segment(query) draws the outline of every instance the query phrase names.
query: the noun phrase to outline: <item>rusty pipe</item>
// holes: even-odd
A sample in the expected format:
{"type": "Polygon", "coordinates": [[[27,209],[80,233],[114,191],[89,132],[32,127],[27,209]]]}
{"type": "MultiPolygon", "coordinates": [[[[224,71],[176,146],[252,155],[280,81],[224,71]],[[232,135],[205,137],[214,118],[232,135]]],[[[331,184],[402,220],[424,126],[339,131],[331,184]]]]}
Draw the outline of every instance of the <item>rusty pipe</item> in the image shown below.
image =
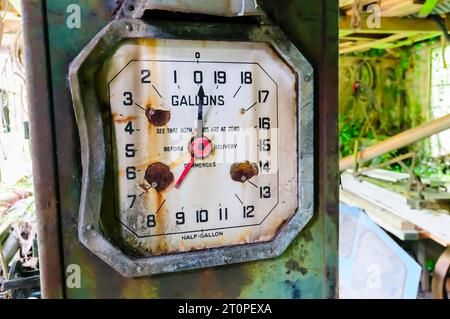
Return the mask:
{"type": "Polygon", "coordinates": [[[448,273],[450,270],[450,247],[447,247],[445,251],[441,255],[436,263],[432,281],[432,290],[433,294],[436,299],[448,299],[447,289],[447,285],[448,273]]]}
{"type": "MultiPolygon", "coordinates": [[[[447,115],[429,122],[418,127],[407,130],[361,151],[357,155],[358,163],[362,163],[391,151],[411,144],[425,138],[446,130],[450,128],[450,114],[447,115]]],[[[355,155],[350,155],[340,160],[339,165],[340,171],[354,167],[355,155]]]]}

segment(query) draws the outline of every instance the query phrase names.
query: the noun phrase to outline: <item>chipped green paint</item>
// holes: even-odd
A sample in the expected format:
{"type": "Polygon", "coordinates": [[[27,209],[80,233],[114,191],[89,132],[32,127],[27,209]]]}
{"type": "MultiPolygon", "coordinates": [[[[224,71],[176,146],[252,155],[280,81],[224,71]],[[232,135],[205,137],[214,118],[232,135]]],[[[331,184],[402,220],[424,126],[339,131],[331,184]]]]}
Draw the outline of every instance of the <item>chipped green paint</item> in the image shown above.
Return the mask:
{"type": "Polygon", "coordinates": [[[86,249],[77,239],[78,207],[80,192],[81,168],[77,130],[67,83],[67,75],[69,63],[98,31],[107,24],[116,5],[116,0],[61,0],[46,2],[49,42],[49,57],[51,72],[52,101],[54,106],[52,117],[55,124],[60,202],[58,211],[61,220],[63,249],[63,265],[80,264],[82,276],[80,289],[69,289],[64,286],[66,298],[328,298],[335,297],[337,264],[337,146],[333,147],[334,139],[337,135],[337,116],[335,103],[338,94],[332,87],[337,85],[337,20],[338,14],[337,1],[284,0],[278,1],[264,1],[267,11],[279,21],[284,30],[313,64],[316,75],[316,101],[317,119],[320,123],[317,128],[318,157],[317,166],[317,196],[315,216],[308,226],[290,246],[283,255],[275,259],[228,266],[135,279],[126,279],[118,274],[86,249]],[[82,14],[81,29],[66,28],[67,8],[69,4],[80,4],[82,14]],[[332,146],[322,142],[327,140],[332,146]]]}

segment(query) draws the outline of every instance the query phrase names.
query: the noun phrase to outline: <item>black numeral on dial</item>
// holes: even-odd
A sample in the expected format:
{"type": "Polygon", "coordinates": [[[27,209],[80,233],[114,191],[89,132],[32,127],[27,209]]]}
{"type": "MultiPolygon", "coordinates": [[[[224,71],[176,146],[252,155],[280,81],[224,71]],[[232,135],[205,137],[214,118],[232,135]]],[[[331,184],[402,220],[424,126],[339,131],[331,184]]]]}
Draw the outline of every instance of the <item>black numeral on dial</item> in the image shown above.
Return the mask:
{"type": "Polygon", "coordinates": [[[125,132],[129,133],[131,135],[133,134],[135,130],[133,128],[133,122],[131,121],[129,121],[125,127],[125,132]]]}
{"type": "Polygon", "coordinates": [[[214,74],[214,83],[217,84],[225,84],[226,82],[226,73],[223,71],[215,71],[214,74]]]}
{"type": "Polygon", "coordinates": [[[267,152],[271,150],[271,148],[270,139],[261,139],[260,142],[260,151],[267,151],[267,152]]]}
{"type": "Polygon", "coordinates": [[[137,198],[137,195],[127,195],[127,198],[131,199],[129,208],[131,208],[129,209],[133,208],[134,205],[137,198]]]}
{"type": "Polygon", "coordinates": [[[156,218],[154,214],[149,214],[148,216],[147,214],[147,219],[146,223],[148,228],[154,228],[156,225],[156,218]]]}
{"type": "Polygon", "coordinates": [[[268,186],[263,186],[265,187],[260,187],[260,197],[261,199],[265,198],[266,199],[271,197],[271,188],[268,186]]]}
{"type": "Polygon", "coordinates": [[[203,75],[202,71],[195,71],[194,74],[194,83],[198,84],[202,84],[203,82],[203,75]]]}
{"type": "Polygon", "coordinates": [[[203,223],[208,222],[208,210],[201,209],[196,211],[196,219],[197,223],[203,223]]]}
{"type": "Polygon", "coordinates": [[[126,176],[128,180],[132,180],[136,179],[136,167],[132,166],[126,168],[126,176]]]}
{"type": "Polygon", "coordinates": [[[133,96],[131,92],[124,92],[123,95],[124,99],[123,104],[127,106],[133,105],[133,96]]]}
{"type": "Polygon", "coordinates": [[[134,147],[136,146],[133,144],[127,144],[126,143],[125,152],[126,157],[130,158],[135,157],[137,151],[134,147]]]}
{"type": "Polygon", "coordinates": [[[259,163],[260,169],[268,173],[270,170],[270,162],[268,161],[262,162],[264,161],[260,161],[259,163]]]}
{"type": "Polygon", "coordinates": [[[243,217],[246,218],[253,218],[255,217],[254,213],[255,207],[252,205],[248,206],[243,206],[243,217]]]}
{"type": "Polygon", "coordinates": [[[176,215],[176,223],[177,225],[181,225],[185,224],[185,213],[183,212],[177,212],[176,215]]]}
{"type": "Polygon", "coordinates": [[[252,73],[248,71],[244,71],[246,72],[241,72],[241,84],[252,84],[253,80],[252,82],[252,73]]]}
{"type": "Polygon", "coordinates": [[[263,118],[259,118],[259,128],[262,129],[269,130],[271,127],[270,118],[268,117],[261,117],[263,118]]]}
{"type": "Polygon", "coordinates": [[[228,209],[226,208],[220,208],[219,211],[219,217],[220,221],[227,220],[228,220],[228,209]]]}
{"type": "Polygon", "coordinates": [[[141,83],[145,84],[146,83],[151,83],[150,77],[151,75],[151,71],[147,69],[143,69],[145,70],[141,70],[141,76],[142,74],[141,83]]]}
{"type": "Polygon", "coordinates": [[[267,90],[259,90],[258,93],[258,102],[261,103],[265,103],[267,100],[269,95],[269,91],[267,90]]]}

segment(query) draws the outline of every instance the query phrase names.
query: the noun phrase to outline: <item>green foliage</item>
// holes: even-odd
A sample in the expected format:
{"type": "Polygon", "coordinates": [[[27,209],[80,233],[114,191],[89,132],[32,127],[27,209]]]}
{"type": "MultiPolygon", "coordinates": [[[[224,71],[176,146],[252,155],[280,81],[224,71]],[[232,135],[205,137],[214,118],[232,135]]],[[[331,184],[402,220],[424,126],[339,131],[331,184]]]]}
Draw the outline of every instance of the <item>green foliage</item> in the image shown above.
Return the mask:
{"type": "MultiPolygon", "coordinates": [[[[341,56],[340,79],[339,127],[340,157],[353,156],[356,150],[360,151],[412,127],[420,125],[428,120],[426,107],[428,99],[423,86],[429,80],[427,77],[429,65],[429,50],[417,47],[387,52],[383,50],[372,50],[352,56],[341,56]],[[368,63],[372,65],[374,72],[366,73],[368,63]],[[361,86],[355,91],[354,84],[359,82],[361,86]]],[[[413,151],[420,152],[415,162],[414,171],[419,177],[444,176],[450,176],[450,165],[449,160],[431,160],[429,142],[425,140],[415,144],[383,155],[363,164],[363,166],[371,166],[384,163],[403,154],[413,151]]],[[[409,168],[413,162],[409,159],[404,161],[406,168],[399,164],[393,164],[384,168],[398,172],[409,173],[409,168]]]]}
{"type": "Polygon", "coordinates": [[[34,197],[32,196],[22,200],[20,200],[17,202],[10,208],[8,210],[1,220],[0,225],[26,221],[27,222],[31,222],[35,221],[36,216],[35,215],[35,206],[34,197]]]}

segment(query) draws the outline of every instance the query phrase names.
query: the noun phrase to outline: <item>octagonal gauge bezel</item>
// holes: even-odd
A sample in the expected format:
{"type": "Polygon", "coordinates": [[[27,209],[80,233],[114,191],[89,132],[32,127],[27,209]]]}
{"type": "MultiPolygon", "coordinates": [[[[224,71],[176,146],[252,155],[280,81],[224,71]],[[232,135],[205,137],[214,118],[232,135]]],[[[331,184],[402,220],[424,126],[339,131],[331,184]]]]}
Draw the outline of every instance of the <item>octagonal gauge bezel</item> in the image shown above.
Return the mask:
{"type": "Polygon", "coordinates": [[[271,258],[281,255],[312,217],[314,208],[314,169],[313,126],[313,70],[311,65],[292,43],[287,39],[280,29],[272,25],[264,25],[209,23],[194,23],[153,21],[149,23],[142,20],[122,18],[111,22],[92,39],[71,64],[69,72],[70,87],[79,130],[83,171],[78,230],[80,241],[91,251],[120,273],[126,277],[136,277],[208,267],[271,258]],[[103,132],[104,127],[100,103],[95,90],[95,75],[108,55],[124,40],[136,38],[176,39],[193,40],[263,42],[269,43],[278,54],[294,71],[297,77],[298,180],[298,200],[299,206],[296,213],[281,227],[278,233],[272,241],[215,248],[167,255],[135,258],[129,257],[105,236],[100,227],[100,217],[106,165],[106,146],[103,132]]]}

